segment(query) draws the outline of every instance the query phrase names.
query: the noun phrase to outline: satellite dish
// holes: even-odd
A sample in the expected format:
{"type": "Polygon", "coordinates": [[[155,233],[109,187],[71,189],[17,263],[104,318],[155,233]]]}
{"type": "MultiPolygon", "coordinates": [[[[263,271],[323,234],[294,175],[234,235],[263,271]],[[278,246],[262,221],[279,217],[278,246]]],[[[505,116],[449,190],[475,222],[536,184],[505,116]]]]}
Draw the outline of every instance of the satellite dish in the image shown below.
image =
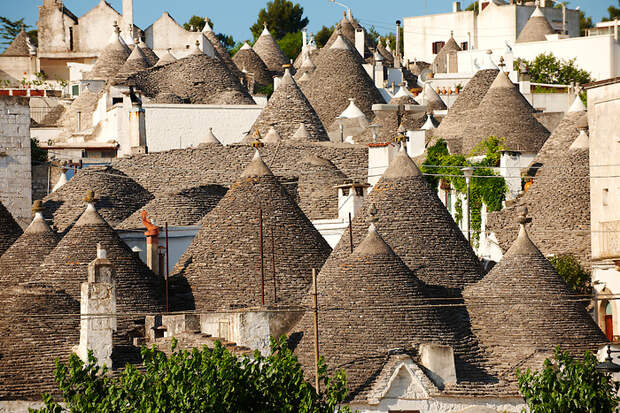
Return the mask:
{"type": "Polygon", "coordinates": [[[420,79],[424,82],[425,82],[433,77],[433,71],[427,68],[422,71],[420,75],[420,79]]]}

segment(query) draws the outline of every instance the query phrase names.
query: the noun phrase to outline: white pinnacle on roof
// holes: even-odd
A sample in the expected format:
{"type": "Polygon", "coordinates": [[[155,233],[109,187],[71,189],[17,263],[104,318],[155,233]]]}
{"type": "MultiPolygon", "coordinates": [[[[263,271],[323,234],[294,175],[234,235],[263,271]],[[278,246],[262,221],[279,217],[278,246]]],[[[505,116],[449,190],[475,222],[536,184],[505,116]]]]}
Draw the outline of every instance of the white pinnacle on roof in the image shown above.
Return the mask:
{"type": "Polygon", "coordinates": [[[570,150],[585,149],[589,149],[589,137],[585,130],[581,129],[579,135],[571,145],[569,148],[570,150]]]}
{"type": "Polygon", "coordinates": [[[391,53],[392,51],[387,38],[385,40],[385,49],[389,52],[391,53]]]}
{"type": "Polygon", "coordinates": [[[282,140],[280,135],[279,134],[275,129],[273,126],[271,126],[264,138],[261,140],[265,143],[274,144],[274,143],[278,143],[282,140]]]}
{"type": "Polygon", "coordinates": [[[210,24],[210,20],[207,18],[205,18],[205,25],[202,31],[203,33],[212,32],[212,28],[210,24]]]}
{"type": "Polygon", "coordinates": [[[303,69],[315,70],[316,66],[312,60],[309,53],[306,53],[303,57],[303,59],[302,64],[300,68],[303,69]]]}
{"type": "Polygon", "coordinates": [[[350,48],[348,44],[343,39],[341,34],[339,34],[337,38],[331,46],[330,49],[335,49],[350,50],[350,48]]]}
{"type": "Polygon", "coordinates": [[[579,96],[576,96],[575,100],[574,101],[568,110],[568,113],[580,112],[585,111],[587,110],[582,100],[579,96]]]}
{"type": "Polygon", "coordinates": [[[68,182],[66,171],[67,170],[63,169],[59,178],[59,179],[52,189],[51,191],[52,193],[58,190],[59,189],[68,182]]]}
{"type": "Polygon", "coordinates": [[[298,82],[306,82],[310,80],[311,80],[311,76],[309,75],[309,71],[308,73],[307,71],[302,74],[301,78],[299,78],[298,82]]]}
{"type": "Polygon", "coordinates": [[[410,97],[414,97],[412,93],[407,89],[406,84],[402,84],[404,85],[401,85],[398,91],[393,97],[393,98],[410,97]]]}
{"type": "Polygon", "coordinates": [[[261,36],[266,35],[270,35],[270,33],[267,28],[267,24],[268,23],[264,22],[264,29],[261,34],[261,36]]]}
{"type": "Polygon", "coordinates": [[[426,82],[424,86],[423,95],[422,99],[424,105],[428,105],[430,102],[437,101],[437,100],[441,101],[441,99],[437,93],[433,88],[430,83],[426,82]]]}
{"type": "Polygon", "coordinates": [[[170,47],[168,48],[166,52],[160,58],[156,64],[155,66],[158,67],[163,66],[167,64],[176,62],[178,60],[172,55],[170,47]]]}
{"type": "Polygon", "coordinates": [[[241,50],[246,50],[251,49],[251,47],[246,40],[243,45],[240,49],[241,50]]]}
{"type": "Polygon", "coordinates": [[[545,17],[541,10],[539,6],[537,6],[535,10],[530,17],[541,17],[545,18],[545,17]]]}
{"type": "Polygon", "coordinates": [[[293,136],[292,139],[302,141],[306,141],[310,139],[311,137],[304,123],[301,123],[300,126],[293,136]]]}
{"type": "Polygon", "coordinates": [[[213,132],[212,127],[209,127],[206,135],[202,143],[209,144],[217,144],[221,145],[221,141],[215,136],[213,132]]]}
{"type": "Polygon", "coordinates": [[[436,128],[432,120],[432,114],[429,114],[427,117],[425,124],[420,128],[423,130],[429,130],[434,129],[436,128]]]}
{"type": "Polygon", "coordinates": [[[354,100],[356,99],[350,98],[349,99],[350,103],[349,104],[345,111],[341,113],[339,117],[342,118],[349,119],[353,119],[361,117],[365,117],[365,114],[355,105],[354,100]]]}
{"type": "Polygon", "coordinates": [[[487,50],[482,66],[481,65],[480,70],[498,70],[499,68],[495,63],[492,58],[492,52],[491,50],[487,50]]]}

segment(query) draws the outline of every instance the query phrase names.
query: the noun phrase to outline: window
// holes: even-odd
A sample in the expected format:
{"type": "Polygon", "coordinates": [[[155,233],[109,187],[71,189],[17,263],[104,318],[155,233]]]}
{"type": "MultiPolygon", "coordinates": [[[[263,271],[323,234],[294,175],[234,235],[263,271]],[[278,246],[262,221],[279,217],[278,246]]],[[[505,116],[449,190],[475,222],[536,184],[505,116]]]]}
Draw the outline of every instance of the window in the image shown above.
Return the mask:
{"type": "Polygon", "coordinates": [[[607,188],[603,188],[602,195],[602,202],[603,206],[608,206],[608,201],[609,189],[607,188]]]}
{"type": "Polygon", "coordinates": [[[432,42],[432,53],[434,54],[438,54],[445,44],[445,42],[443,41],[432,42]]]}
{"type": "Polygon", "coordinates": [[[73,26],[70,26],[69,29],[69,48],[72,52],[74,49],[74,33],[73,26]]]}
{"type": "Polygon", "coordinates": [[[72,93],[71,91],[73,97],[79,96],[79,85],[72,85],[72,93]]]}
{"type": "Polygon", "coordinates": [[[460,46],[463,51],[468,50],[468,42],[462,42],[460,46]]]}
{"type": "Polygon", "coordinates": [[[123,99],[122,97],[118,98],[120,97],[113,97],[112,100],[112,105],[119,104],[123,103],[123,99]]]}
{"type": "Polygon", "coordinates": [[[604,328],[605,326],[604,331],[608,339],[608,340],[613,341],[613,313],[611,304],[608,300],[605,306],[605,311],[604,322],[605,320],[604,328]]]}

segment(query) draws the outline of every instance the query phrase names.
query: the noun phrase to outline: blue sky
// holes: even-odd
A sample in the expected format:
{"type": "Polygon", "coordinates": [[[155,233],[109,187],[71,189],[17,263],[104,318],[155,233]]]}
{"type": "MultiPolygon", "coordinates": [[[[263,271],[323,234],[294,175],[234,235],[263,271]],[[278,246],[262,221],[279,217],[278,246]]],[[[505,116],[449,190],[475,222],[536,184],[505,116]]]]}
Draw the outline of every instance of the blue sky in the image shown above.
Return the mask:
{"type": "MultiPolygon", "coordinates": [[[[159,17],[163,11],[167,11],[181,24],[189,19],[192,15],[209,16],[215,23],[215,31],[233,35],[236,41],[251,38],[249,26],[256,21],[258,11],[265,6],[266,0],[134,0],[134,18],[137,25],[144,29],[159,17]]],[[[445,12],[451,11],[452,0],[340,0],[352,8],[353,14],[366,28],[374,25],[379,33],[393,32],[394,22],[402,17],[445,12]]],[[[297,0],[304,8],[305,15],[310,19],[309,31],[317,31],[323,24],[330,25],[338,21],[344,9],[326,0],[297,0]]],[[[28,25],[35,25],[38,14],[38,5],[42,4],[42,0],[0,0],[0,15],[14,20],[25,16],[28,25]]],[[[607,7],[612,4],[617,5],[617,0],[571,0],[568,5],[572,8],[578,6],[596,21],[607,15],[607,7]]],[[[79,16],[97,4],[100,0],[64,0],[66,7],[79,16]]],[[[107,0],[111,5],[121,11],[121,0],[107,0]]],[[[461,3],[469,4],[471,0],[465,0],[461,3]]]]}

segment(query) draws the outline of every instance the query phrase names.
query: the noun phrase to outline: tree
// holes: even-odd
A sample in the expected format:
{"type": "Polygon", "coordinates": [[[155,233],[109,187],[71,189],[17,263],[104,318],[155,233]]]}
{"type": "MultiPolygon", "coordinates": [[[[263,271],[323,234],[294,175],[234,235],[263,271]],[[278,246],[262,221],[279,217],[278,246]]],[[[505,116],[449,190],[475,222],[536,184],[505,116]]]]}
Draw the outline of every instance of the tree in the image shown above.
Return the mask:
{"type": "Polygon", "coordinates": [[[333,25],[329,27],[323,25],[321,29],[316,33],[314,37],[315,41],[316,44],[319,48],[324,46],[332,35],[335,30],[335,26],[333,25]]]}
{"type": "Polygon", "coordinates": [[[524,63],[528,69],[532,82],[552,84],[569,84],[574,81],[583,84],[588,83],[592,81],[590,73],[579,68],[575,63],[576,59],[565,60],[556,58],[552,53],[544,53],[538,55],[532,62],[524,59],[515,59],[515,71],[519,66],[519,64],[524,63]]]}
{"type": "Polygon", "coordinates": [[[48,152],[40,147],[39,142],[36,138],[31,138],[31,161],[33,164],[36,163],[42,163],[47,161],[48,152]]]}
{"type": "MultiPolygon", "coordinates": [[[[190,30],[201,32],[204,28],[206,23],[204,18],[194,15],[186,22],[183,26],[185,30],[192,31],[190,30]]],[[[216,36],[225,48],[229,50],[235,46],[235,42],[232,35],[228,35],[221,33],[216,33],[216,36]]],[[[214,24],[212,20],[210,20],[210,24],[212,29],[214,28],[214,24]]]]}
{"type": "Polygon", "coordinates": [[[290,59],[295,59],[301,51],[302,47],[302,32],[299,32],[293,33],[288,33],[281,39],[277,41],[278,45],[286,56],[290,59]]]}
{"type": "MultiPolygon", "coordinates": [[[[346,397],[346,378],[341,370],[329,379],[325,365],[321,360],[319,375],[323,391],[319,394],[304,378],[303,372],[297,359],[287,345],[286,337],[271,341],[271,355],[264,357],[257,350],[252,357],[237,358],[218,342],[213,349],[177,350],[174,338],[172,344],[172,353],[169,357],[153,348],[142,347],[143,368],[139,370],[129,364],[119,375],[109,376],[106,368],[99,368],[91,351],[88,363],[82,362],[75,354],[71,355],[67,364],[56,362],[57,368],[55,378],[62,393],[65,408],[73,412],[107,411],[112,412],[239,412],[341,412],[349,410],[337,408],[346,397]]],[[[60,413],[64,409],[48,395],[44,395],[45,407],[38,412],[60,413]]]]}
{"type": "Polygon", "coordinates": [[[591,292],[591,287],[590,283],[591,279],[591,274],[582,267],[578,259],[573,254],[561,254],[561,255],[550,257],[549,260],[555,268],[558,273],[565,281],[574,293],[584,295],[589,295],[591,292]]]}
{"type": "Polygon", "coordinates": [[[552,360],[546,359],[541,372],[533,372],[529,369],[522,373],[518,368],[516,374],[521,392],[528,406],[531,413],[555,412],[560,413],[613,412],[620,400],[617,395],[619,384],[606,375],[596,370],[597,358],[588,351],[582,360],[576,360],[567,352],[563,352],[558,345],[552,360]]]}
{"type": "MultiPolygon", "coordinates": [[[[0,40],[1,38],[0,44],[5,46],[9,46],[21,30],[23,25],[27,29],[32,26],[24,25],[24,18],[13,21],[5,17],[0,16],[0,40]]],[[[31,30],[26,32],[27,33],[31,42],[34,46],[37,46],[37,30],[31,30]]]]}
{"type": "Polygon", "coordinates": [[[267,2],[267,7],[260,10],[258,16],[256,23],[249,28],[256,40],[263,31],[265,21],[272,35],[276,40],[280,40],[288,33],[295,33],[300,31],[307,26],[309,22],[308,18],[303,18],[303,7],[298,4],[294,4],[288,0],[274,0],[267,2]]]}
{"type": "MultiPolygon", "coordinates": [[[[614,7],[615,6],[610,6],[609,5],[608,10],[609,17],[606,17],[601,20],[604,21],[612,21],[616,19],[620,19],[620,8],[614,7]]],[[[620,7],[620,0],[618,0],[618,4],[620,7]]]]}

